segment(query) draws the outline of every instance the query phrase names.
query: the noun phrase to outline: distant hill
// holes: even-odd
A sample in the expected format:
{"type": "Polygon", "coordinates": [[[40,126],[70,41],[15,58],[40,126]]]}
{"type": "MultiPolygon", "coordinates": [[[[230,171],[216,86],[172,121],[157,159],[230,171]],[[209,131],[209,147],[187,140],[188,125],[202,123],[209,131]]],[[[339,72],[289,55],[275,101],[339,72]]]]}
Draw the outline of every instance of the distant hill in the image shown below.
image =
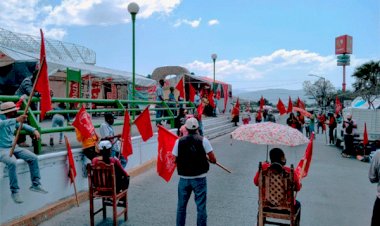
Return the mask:
{"type": "Polygon", "coordinates": [[[266,90],[254,91],[246,92],[238,91],[234,92],[234,96],[237,96],[246,99],[254,101],[258,101],[261,97],[262,96],[266,99],[271,103],[275,105],[277,104],[278,100],[278,98],[282,98],[281,99],[286,106],[287,106],[289,95],[294,102],[299,96],[305,103],[310,104],[314,103],[314,100],[309,99],[305,94],[303,90],[298,90],[276,89],[268,89],[266,90]]]}

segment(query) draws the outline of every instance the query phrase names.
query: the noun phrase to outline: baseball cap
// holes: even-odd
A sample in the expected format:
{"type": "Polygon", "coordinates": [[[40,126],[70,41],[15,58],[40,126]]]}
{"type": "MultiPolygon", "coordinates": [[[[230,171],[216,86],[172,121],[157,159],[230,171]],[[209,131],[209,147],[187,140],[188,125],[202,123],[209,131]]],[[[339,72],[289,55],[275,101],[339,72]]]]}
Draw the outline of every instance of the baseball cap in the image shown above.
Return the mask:
{"type": "Polygon", "coordinates": [[[99,148],[100,149],[105,149],[103,148],[108,149],[112,148],[112,145],[110,141],[107,140],[99,142],[98,146],[99,148]]]}
{"type": "Polygon", "coordinates": [[[186,129],[193,130],[198,129],[199,125],[198,121],[196,121],[198,120],[194,118],[190,118],[186,120],[185,125],[186,129]]]}

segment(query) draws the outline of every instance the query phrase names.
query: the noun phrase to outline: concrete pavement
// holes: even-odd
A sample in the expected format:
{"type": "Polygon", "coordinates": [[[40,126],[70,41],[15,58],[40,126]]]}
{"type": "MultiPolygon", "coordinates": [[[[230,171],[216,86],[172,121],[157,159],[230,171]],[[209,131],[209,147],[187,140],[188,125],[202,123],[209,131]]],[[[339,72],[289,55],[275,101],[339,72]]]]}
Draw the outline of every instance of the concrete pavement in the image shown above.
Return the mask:
{"type": "MultiPolygon", "coordinates": [[[[376,185],[370,184],[367,177],[369,164],[352,159],[345,159],[340,156],[340,150],[332,146],[325,145],[325,136],[317,135],[314,147],[314,154],[308,177],[302,181],[303,186],[297,197],[301,202],[302,207],[301,226],[354,226],[369,225],[376,193],[376,185]]],[[[219,163],[232,170],[232,174],[228,174],[214,165],[211,166],[208,176],[208,198],[207,202],[208,214],[208,225],[223,226],[236,226],[255,225],[256,221],[258,193],[257,188],[252,184],[253,177],[258,167],[258,161],[265,161],[266,145],[256,145],[245,142],[231,141],[229,135],[227,135],[211,140],[219,163]]],[[[168,184],[156,174],[155,168],[137,177],[132,178],[129,190],[129,219],[126,223],[119,217],[119,225],[150,226],[160,226],[175,225],[177,197],[177,185],[179,177],[175,174],[168,184]]],[[[65,225],[89,225],[89,205],[87,200],[78,207],[68,210],[41,224],[42,226],[65,225]]],[[[287,164],[297,164],[304,152],[306,145],[295,147],[283,147],[287,158],[287,164]]],[[[196,225],[196,208],[192,197],[188,204],[187,225],[196,225]]],[[[112,212],[109,207],[107,218],[104,222],[100,213],[95,218],[96,225],[112,225],[112,212]]]]}

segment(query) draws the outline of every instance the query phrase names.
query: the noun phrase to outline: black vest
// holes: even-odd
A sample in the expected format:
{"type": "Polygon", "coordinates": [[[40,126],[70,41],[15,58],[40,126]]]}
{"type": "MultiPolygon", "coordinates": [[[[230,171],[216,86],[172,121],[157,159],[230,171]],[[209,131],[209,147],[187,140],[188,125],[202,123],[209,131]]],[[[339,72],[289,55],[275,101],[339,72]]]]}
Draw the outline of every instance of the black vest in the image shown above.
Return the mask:
{"type": "Polygon", "coordinates": [[[178,145],[177,168],[178,174],[182,176],[197,176],[208,172],[209,168],[209,164],[207,159],[205,150],[203,146],[203,137],[197,134],[190,134],[186,136],[181,138],[180,139],[178,145]]]}

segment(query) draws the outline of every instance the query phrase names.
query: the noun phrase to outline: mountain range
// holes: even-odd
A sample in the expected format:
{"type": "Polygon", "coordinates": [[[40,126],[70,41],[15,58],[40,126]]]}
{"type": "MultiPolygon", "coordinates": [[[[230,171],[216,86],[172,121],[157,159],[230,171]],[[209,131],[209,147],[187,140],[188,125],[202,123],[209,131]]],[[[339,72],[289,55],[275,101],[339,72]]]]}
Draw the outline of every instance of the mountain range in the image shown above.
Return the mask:
{"type": "Polygon", "coordinates": [[[303,101],[308,104],[311,104],[315,102],[315,101],[308,96],[306,96],[305,92],[302,90],[298,90],[278,89],[265,89],[267,90],[251,91],[248,92],[239,90],[234,90],[234,96],[253,101],[258,102],[262,96],[266,99],[271,103],[275,105],[277,104],[279,98],[281,98],[282,102],[287,106],[289,95],[293,101],[297,100],[298,97],[303,101]]]}

